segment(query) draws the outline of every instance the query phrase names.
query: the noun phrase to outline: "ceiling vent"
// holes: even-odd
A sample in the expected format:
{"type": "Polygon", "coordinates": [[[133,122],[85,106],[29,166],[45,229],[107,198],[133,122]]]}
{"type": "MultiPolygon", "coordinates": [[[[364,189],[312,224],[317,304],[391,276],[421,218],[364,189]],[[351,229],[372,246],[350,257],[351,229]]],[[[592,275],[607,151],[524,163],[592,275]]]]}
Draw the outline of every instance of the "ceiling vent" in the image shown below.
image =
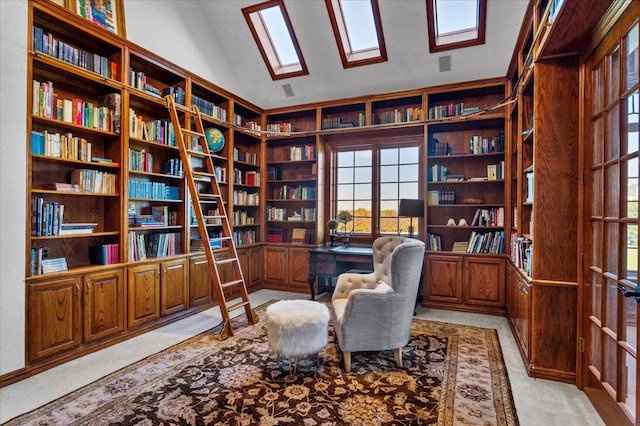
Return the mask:
{"type": "Polygon", "coordinates": [[[447,56],[442,56],[438,58],[439,60],[439,72],[446,72],[451,71],[451,56],[449,55],[445,55],[447,56]]]}
{"type": "Polygon", "coordinates": [[[292,88],[290,84],[283,84],[282,86],[286,96],[289,97],[293,97],[294,95],[292,88]]]}

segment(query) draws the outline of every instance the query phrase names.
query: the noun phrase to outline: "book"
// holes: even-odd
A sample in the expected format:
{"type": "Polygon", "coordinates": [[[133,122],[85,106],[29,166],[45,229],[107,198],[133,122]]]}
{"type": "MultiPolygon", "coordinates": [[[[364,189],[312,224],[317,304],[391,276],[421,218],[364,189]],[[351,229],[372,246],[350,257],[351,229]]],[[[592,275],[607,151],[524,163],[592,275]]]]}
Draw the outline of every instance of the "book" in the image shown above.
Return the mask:
{"type": "Polygon", "coordinates": [[[168,216],[169,218],[168,206],[151,206],[151,214],[155,223],[162,223],[162,226],[168,226],[168,216]]]}
{"type": "Polygon", "coordinates": [[[293,228],[292,233],[291,242],[294,243],[305,243],[306,241],[306,229],[302,228],[293,228]]]}
{"type": "Polygon", "coordinates": [[[121,128],[121,96],[118,92],[104,95],[98,97],[98,105],[101,107],[106,107],[113,112],[112,124],[112,128],[110,129],[113,133],[120,134],[121,128]]]}

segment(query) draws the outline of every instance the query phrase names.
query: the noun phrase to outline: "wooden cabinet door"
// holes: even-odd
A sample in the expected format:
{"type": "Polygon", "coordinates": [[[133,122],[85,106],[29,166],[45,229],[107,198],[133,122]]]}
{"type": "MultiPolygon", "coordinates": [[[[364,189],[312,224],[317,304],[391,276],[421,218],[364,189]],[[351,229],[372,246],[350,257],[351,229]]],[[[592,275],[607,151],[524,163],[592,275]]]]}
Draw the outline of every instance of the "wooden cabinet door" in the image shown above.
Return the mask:
{"type": "Polygon", "coordinates": [[[238,248],[237,250],[240,266],[247,288],[249,287],[249,283],[251,278],[251,274],[252,272],[250,268],[249,254],[249,250],[245,248],[238,248]]]}
{"type": "Polygon", "coordinates": [[[249,249],[249,267],[250,275],[248,281],[248,288],[254,291],[260,289],[262,284],[263,278],[263,250],[261,246],[259,247],[253,247],[249,249]]]}
{"type": "Polygon", "coordinates": [[[264,259],[266,260],[263,268],[265,281],[275,283],[286,284],[287,280],[288,258],[288,250],[286,247],[276,246],[266,246],[264,259]]]}
{"type": "Polygon", "coordinates": [[[308,276],[309,272],[309,250],[306,248],[290,248],[288,256],[288,270],[289,274],[288,279],[289,288],[294,291],[298,291],[309,292],[308,276]]]}
{"type": "Polygon", "coordinates": [[[463,272],[464,294],[463,301],[465,304],[486,306],[491,306],[503,308],[505,305],[505,262],[503,258],[469,257],[464,259],[463,272]]]}
{"type": "Polygon", "coordinates": [[[28,357],[30,361],[42,358],[72,349],[80,344],[82,339],[81,326],[81,316],[80,281],[77,277],[54,280],[49,282],[28,285],[28,357]]]}
{"type": "Polygon", "coordinates": [[[160,267],[161,269],[160,286],[161,290],[161,315],[164,316],[173,314],[187,309],[189,302],[188,281],[187,276],[188,272],[186,259],[178,259],[176,260],[163,262],[160,267]]]}
{"type": "Polygon", "coordinates": [[[461,274],[462,258],[458,257],[431,255],[425,256],[425,269],[424,276],[425,288],[424,292],[426,301],[454,303],[462,304],[462,278],[461,274]]]}
{"type": "Polygon", "coordinates": [[[159,318],[160,312],[159,266],[155,264],[132,267],[128,269],[127,283],[128,323],[128,327],[135,327],[143,324],[149,321],[159,318]]]}
{"type": "Polygon", "coordinates": [[[84,341],[88,342],[109,336],[125,332],[125,302],[123,272],[119,269],[112,271],[90,274],[84,277],[84,310],[84,341]]]}
{"type": "Polygon", "coordinates": [[[194,306],[205,305],[211,303],[213,299],[213,286],[212,279],[210,274],[206,257],[192,257],[189,261],[189,288],[190,306],[194,306]]]}

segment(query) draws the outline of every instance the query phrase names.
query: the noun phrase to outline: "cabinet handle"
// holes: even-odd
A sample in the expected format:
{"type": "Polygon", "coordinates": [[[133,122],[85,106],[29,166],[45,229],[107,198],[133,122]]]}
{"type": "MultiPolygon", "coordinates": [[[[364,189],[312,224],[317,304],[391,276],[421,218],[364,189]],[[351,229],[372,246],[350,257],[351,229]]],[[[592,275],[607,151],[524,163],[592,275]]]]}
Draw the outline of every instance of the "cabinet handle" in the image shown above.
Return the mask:
{"type": "Polygon", "coordinates": [[[618,288],[623,294],[624,297],[633,297],[636,299],[637,303],[640,303],[640,285],[637,285],[633,291],[628,290],[627,288],[621,285],[618,288]]]}
{"type": "Polygon", "coordinates": [[[79,296],[80,292],[80,288],[79,284],[76,284],[75,289],[76,296],[79,296]]]}
{"type": "Polygon", "coordinates": [[[87,282],[86,285],[86,292],[87,296],[89,294],[91,290],[91,286],[90,282],[87,282]]]}

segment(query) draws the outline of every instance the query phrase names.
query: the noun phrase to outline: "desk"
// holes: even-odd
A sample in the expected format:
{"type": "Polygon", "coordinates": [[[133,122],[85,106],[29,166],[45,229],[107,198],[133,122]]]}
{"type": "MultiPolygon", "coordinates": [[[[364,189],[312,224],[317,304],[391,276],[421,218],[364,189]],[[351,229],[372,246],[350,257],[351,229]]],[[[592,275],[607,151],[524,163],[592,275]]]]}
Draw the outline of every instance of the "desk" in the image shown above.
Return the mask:
{"type": "MultiPolygon", "coordinates": [[[[309,272],[308,279],[311,295],[311,300],[315,300],[314,284],[317,277],[325,278],[324,283],[326,288],[329,280],[351,269],[357,269],[373,271],[373,249],[370,247],[337,246],[331,247],[322,246],[309,250],[309,272]]],[[[318,294],[321,293],[320,288],[320,281],[318,278],[318,294]]]]}

